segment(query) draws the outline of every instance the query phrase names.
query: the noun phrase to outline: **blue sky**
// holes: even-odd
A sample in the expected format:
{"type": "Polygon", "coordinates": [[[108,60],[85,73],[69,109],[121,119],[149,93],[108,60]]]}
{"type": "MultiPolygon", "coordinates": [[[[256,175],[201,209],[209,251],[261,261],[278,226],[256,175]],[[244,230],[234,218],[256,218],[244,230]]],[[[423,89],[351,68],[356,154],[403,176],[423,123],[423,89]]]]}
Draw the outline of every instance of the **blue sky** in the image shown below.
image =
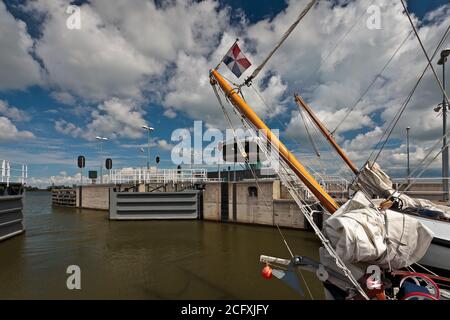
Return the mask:
{"type": "MultiPolygon", "coordinates": [[[[98,145],[94,138],[98,133],[111,139],[104,144],[104,157],[111,157],[115,168],[145,166],[146,156],[138,151],[146,144],[146,137],[140,127],[144,122],[153,125],[151,153],[152,163],[156,154],[162,158],[161,167],[174,167],[171,158],[171,134],[175,129],[192,127],[194,120],[203,120],[207,126],[224,127],[219,107],[211,97],[210,89],[197,84],[196,64],[203,66],[197,73],[204,75],[230,43],[227,39],[242,38],[242,45],[255,65],[261,60],[305,2],[260,0],[244,1],[231,0],[209,1],[201,5],[179,1],[157,7],[152,18],[140,17],[138,4],[128,5],[121,1],[107,3],[103,1],[79,2],[90,29],[73,36],[78,31],[57,30],[68,15],[62,11],[69,3],[58,1],[41,1],[31,4],[20,1],[4,1],[0,8],[4,28],[10,28],[11,33],[0,32],[0,42],[9,45],[0,55],[0,66],[11,66],[3,69],[0,82],[0,101],[3,105],[4,129],[9,130],[0,141],[0,158],[29,164],[29,173],[36,185],[48,183],[51,176],[71,176],[77,174],[76,157],[81,154],[86,156],[88,169],[96,169],[99,158],[98,145]],[[200,41],[196,44],[178,37],[176,17],[185,10],[187,16],[181,16],[184,23],[200,41]],[[192,92],[176,79],[192,79],[192,92]],[[151,30],[153,20],[161,32],[148,35],[144,30],[151,30]],[[120,110],[123,106],[132,117],[125,122],[120,110]],[[76,39],[85,48],[71,47],[76,39]],[[136,29],[142,27],[144,31],[140,34],[136,29]],[[96,126],[103,127],[97,133],[96,126]],[[76,67],[77,63],[86,67],[76,67]]],[[[277,107],[267,111],[264,106],[256,107],[271,126],[277,128],[283,122],[282,136],[294,150],[307,143],[300,127],[291,120],[295,118],[295,106],[289,98],[300,88],[328,125],[344,113],[348,102],[355,100],[386,59],[371,60],[368,67],[348,68],[352,59],[359,60],[364,54],[363,36],[358,28],[352,29],[336,49],[334,71],[315,59],[323,51],[328,52],[372,2],[367,0],[363,6],[352,1],[338,1],[335,8],[325,5],[316,8],[316,20],[312,17],[295,31],[305,42],[311,44],[311,50],[292,39],[278,56],[281,62],[269,66],[258,85],[265,99],[277,107]],[[315,39],[308,38],[309,28],[320,30],[321,44],[315,39]],[[346,66],[345,84],[334,78],[346,66]],[[287,74],[282,71],[297,69],[298,74],[287,74]],[[351,52],[344,52],[350,42],[354,48],[351,52]],[[302,65],[318,66],[313,72],[302,65]],[[289,62],[281,58],[297,58],[302,60],[289,62]],[[342,105],[330,105],[329,101],[342,101],[342,105]],[[357,84],[352,79],[363,79],[357,84]]],[[[367,108],[353,120],[362,124],[340,131],[339,140],[357,160],[362,160],[360,141],[375,135],[389,115],[389,109],[404,97],[409,87],[399,87],[394,76],[386,77],[396,89],[386,93],[382,84],[374,88],[368,104],[380,103],[383,109],[367,108]],[[380,102],[380,92],[392,96],[380,102]]],[[[407,2],[411,11],[424,22],[430,33],[425,40],[429,50],[435,42],[447,20],[441,15],[425,22],[426,15],[448,6],[447,0],[412,0],[407,2]]],[[[382,0],[382,21],[390,24],[376,35],[367,31],[373,43],[386,43],[392,39],[392,45],[376,46],[388,57],[390,48],[397,45],[403,30],[408,30],[407,21],[402,22],[402,30],[389,22],[391,5],[382,0]]],[[[417,131],[417,141],[413,148],[418,158],[440,128],[433,114],[432,124],[427,130],[417,131]]],[[[390,146],[398,167],[403,162],[402,133],[398,132],[390,146]]],[[[425,63],[413,39],[405,54],[414,62],[425,63]]],[[[433,81],[430,76],[423,89],[427,92],[433,81]]],[[[423,103],[417,100],[417,106],[411,108],[416,112],[423,103]]]]}

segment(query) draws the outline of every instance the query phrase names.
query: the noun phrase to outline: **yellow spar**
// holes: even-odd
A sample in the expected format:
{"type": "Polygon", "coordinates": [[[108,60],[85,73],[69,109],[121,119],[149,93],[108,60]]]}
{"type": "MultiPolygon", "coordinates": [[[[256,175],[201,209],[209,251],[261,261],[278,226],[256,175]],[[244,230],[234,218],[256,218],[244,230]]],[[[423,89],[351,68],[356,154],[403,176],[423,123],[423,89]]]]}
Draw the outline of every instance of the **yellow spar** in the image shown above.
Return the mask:
{"type": "Polygon", "coordinates": [[[339,206],[297,159],[275,135],[271,131],[267,126],[247,104],[221,75],[215,70],[211,70],[212,81],[217,81],[217,82],[234,106],[257,128],[266,132],[267,138],[270,142],[278,148],[280,155],[299,178],[305,185],[317,198],[328,212],[332,214],[339,208],[339,206]]]}
{"type": "Polygon", "coordinates": [[[304,101],[300,95],[295,94],[295,99],[298,105],[303,107],[317,127],[321,131],[324,136],[349,167],[356,176],[359,172],[358,168],[355,165],[347,156],[341,148],[336,142],[332,135],[324,125],[318,118],[314,113],[309,105],[304,101]]]}

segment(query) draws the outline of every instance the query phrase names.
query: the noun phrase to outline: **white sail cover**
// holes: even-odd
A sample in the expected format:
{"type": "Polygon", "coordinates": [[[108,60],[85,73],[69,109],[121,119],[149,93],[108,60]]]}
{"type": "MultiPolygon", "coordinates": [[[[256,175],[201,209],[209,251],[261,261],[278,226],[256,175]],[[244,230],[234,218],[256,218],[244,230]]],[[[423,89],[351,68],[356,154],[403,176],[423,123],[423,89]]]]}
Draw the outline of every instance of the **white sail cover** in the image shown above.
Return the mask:
{"type": "MultiPolygon", "coordinates": [[[[355,186],[360,189],[365,191],[369,194],[385,198],[389,198],[393,195],[396,196],[396,191],[389,176],[381,169],[377,163],[372,164],[368,163],[361,171],[356,179],[355,186]]],[[[421,210],[429,210],[435,212],[438,217],[450,219],[450,207],[435,204],[429,200],[414,198],[412,198],[404,194],[401,194],[397,196],[403,203],[402,210],[408,211],[412,211],[416,210],[419,215],[421,210]]]]}
{"type": "Polygon", "coordinates": [[[433,238],[433,233],[417,219],[401,213],[389,210],[381,212],[375,208],[362,192],[357,192],[352,199],[346,203],[324,222],[323,231],[343,261],[350,264],[361,263],[373,264],[385,268],[399,269],[419,261],[425,254],[433,238]]]}

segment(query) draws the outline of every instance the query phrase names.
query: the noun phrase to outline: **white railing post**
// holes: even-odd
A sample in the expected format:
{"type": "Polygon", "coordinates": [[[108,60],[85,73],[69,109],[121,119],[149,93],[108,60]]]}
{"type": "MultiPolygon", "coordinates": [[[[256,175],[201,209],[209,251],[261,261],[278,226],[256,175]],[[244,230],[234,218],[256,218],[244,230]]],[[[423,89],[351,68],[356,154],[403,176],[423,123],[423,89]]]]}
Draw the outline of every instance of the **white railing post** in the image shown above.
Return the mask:
{"type": "Polygon", "coordinates": [[[2,173],[1,182],[4,182],[4,179],[6,175],[6,162],[4,159],[2,162],[2,173]]]}
{"type": "Polygon", "coordinates": [[[6,161],[6,179],[7,185],[9,188],[10,178],[11,170],[9,161],[6,161]]]}

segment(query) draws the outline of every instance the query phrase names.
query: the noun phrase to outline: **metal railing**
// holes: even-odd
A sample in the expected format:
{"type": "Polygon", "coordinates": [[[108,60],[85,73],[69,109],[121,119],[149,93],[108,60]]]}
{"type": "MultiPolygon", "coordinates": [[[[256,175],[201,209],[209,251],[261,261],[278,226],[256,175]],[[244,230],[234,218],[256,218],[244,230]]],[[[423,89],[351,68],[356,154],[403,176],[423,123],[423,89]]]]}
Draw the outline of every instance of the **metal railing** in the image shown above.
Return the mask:
{"type": "Polygon", "coordinates": [[[442,186],[445,179],[449,182],[449,178],[437,177],[422,177],[420,178],[409,178],[411,179],[403,178],[396,178],[392,179],[393,187],[394,189],[399,190],[406,194],[413,195],[434,196],[442,196],[444,193],[442,186]],[[407,191],[401,191],[408,186],[409,186],[407,191]]]}
{"type": "Polygon", "coordinates": [[[146,184],[151,183],[161,184],[172,183],[190,183],[192,184],[210,181],[207,176],[207,169],[164,169],[152,170],[143,168],[132,169],[121,169],[111,170],[109,175],[110,183],[116,184],[129,183],[133,183],[137,184],[144,183],[146,184]]]}
{"type": "Polygon", "coordinates": [[[315,174],[314,177],[325,190],[326,192],[331,194],[334,198],[338,198],[345,199],[349,197],[349,190],[350,182],[346,179],[340,176],[334,175],[322,175],[324,174],[319,175],[315,174]]]}
{"type": "Polygon", "coordinates": [[[17,183],[26,184],[28,176],[28,170],[27,165],[11,162],[7,160],[0,160],[1,168],[1,182],[6,184],[8,187],[10,183],[17,183]]]}
{"type": "MultiPolygon", "coordinates": [[[[344,199],[349,199],[349,192],[350,182],[346,179],[340,176],[317,174],[317,173],[312,175],[316,180],[326,192],[330,194],[333,198],[344,199]]],[[[296,186],[300,189],[298,191],[302,193],[303,198],[310,201],[315,199],[315,196],[313,194],[303,183],[299,182],[296,186]]],[[[290,181],[294,181],[298,180],[296,176],[286,178],[290,181]]]]}

